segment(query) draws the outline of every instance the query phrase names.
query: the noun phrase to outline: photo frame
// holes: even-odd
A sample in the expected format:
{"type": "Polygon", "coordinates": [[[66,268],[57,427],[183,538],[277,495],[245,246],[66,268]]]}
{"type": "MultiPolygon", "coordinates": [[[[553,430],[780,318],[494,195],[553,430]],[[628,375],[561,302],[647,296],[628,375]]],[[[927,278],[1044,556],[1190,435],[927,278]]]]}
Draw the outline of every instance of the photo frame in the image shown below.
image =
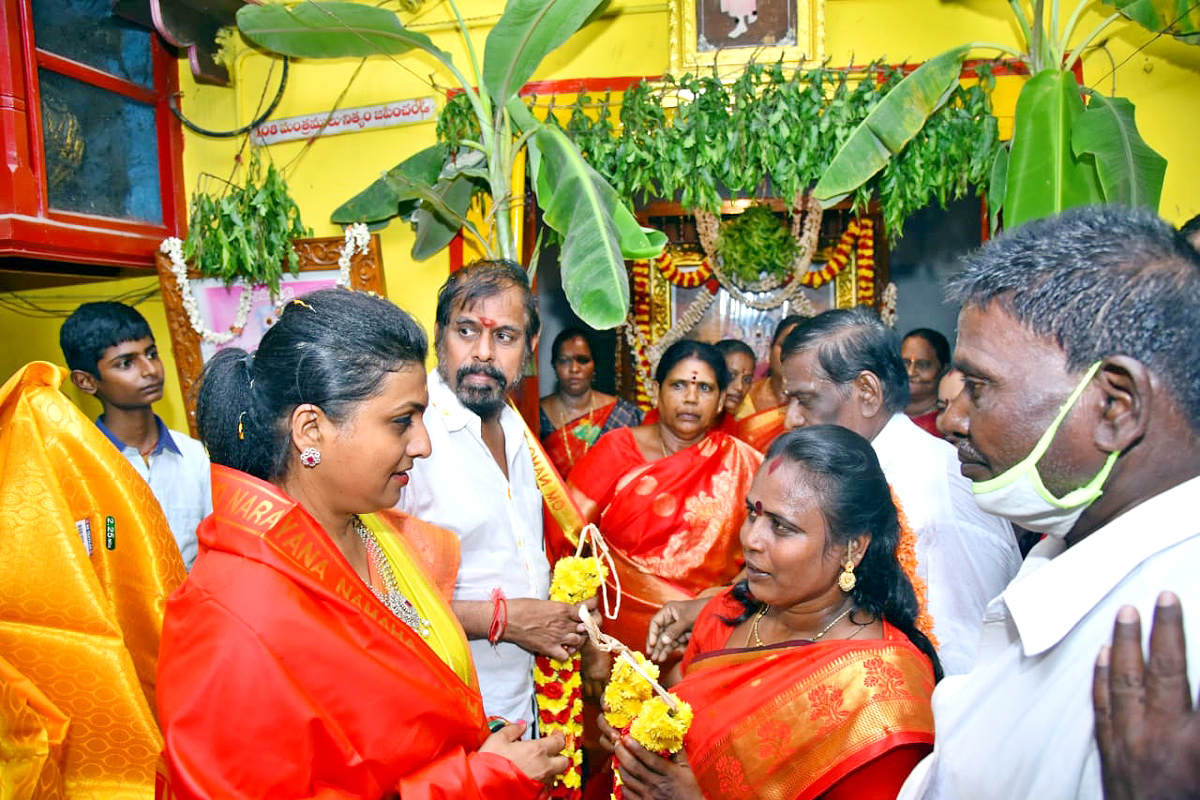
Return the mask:
{"type": "Polygon", "coordinates": [[[782,60],[787,63],[820,63],[825,57],[824,0],[669,0],[669,62],[671,72],[677,74],[743,66],[752,59],[760,63],[771,63],[782,60]]]}
{"type": "MultiPolygon", "coordinates": [[[[206,361],[221,348],[234,346],[253,351],[267,328],[272,324],[275,305],[270,302],[270,292],[265,285],[254,286],[251,310],[245,328],[238,337],[223,345],[205,343],[191,325],[168,257],[160,252],[156,254],[156,266],[191,436],[196,436],[195,401],[197,383],[206,361]]],[[[339,275],[338,262],[344,242],[343,236],[296,239],[293,244],[299,257],[299,271],[296,277],[285,271],[280,282],[280,297],[285,301],[315,290],[335,286],[339,275]]],[[[192,290],[206,328],[219,331],[228,330],[237,308],[242,290],[240,284],[228,288],[219,278],[203,278],[197,272],[189,271],[192,290]]],[[[366,252],[357,254],[351,258],[350,288],[386,296],[378,236],[372,234],[366,252]]]]}

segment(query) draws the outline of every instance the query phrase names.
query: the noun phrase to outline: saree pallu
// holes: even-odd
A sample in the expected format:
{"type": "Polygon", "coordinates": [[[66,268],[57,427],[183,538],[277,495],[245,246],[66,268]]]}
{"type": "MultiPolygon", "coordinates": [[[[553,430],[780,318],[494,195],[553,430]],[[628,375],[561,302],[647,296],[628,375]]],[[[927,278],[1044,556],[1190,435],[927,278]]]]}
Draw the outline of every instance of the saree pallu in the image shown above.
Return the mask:
{"type": "Polygon", "coordinates": [[[104,435],[60,390],[65,371],[47,362],[34,362],[19,370],[0,391],[0,689],[0,796],[146,798],[154,792],[155,764],[162,742],[155,716],[155,670],[165,601],[185,577],[183,562],[160,506],[147,484],[104,435]]]}
{"type": "Polygon", "coordinates": [[[761,453],[765,453],[773,440],[786,431],[785,423],[786,406],[778,406],[760,411],[755,410],[748,395],[734,414],[733,435],[752,446],[761,453]]]}
{"type": "Polygon", "coordinates": [[[600,436],[614,429],[639,425],[642,418],[640,409],[624,400],[619,398],[613,402],[593,410],[581,417],[570,421],[556,429],[544,410],[540,412],[540,441],[550,459],[561,476],[567,476],[577,461],[593,446],[600,436]]]}
{"type": "MultiPolygon", "coordinates": [[[[604,630],[635,649],[643,648],[651,617],[669,600],[689,599],[705,589],[727,583],[741,568],[739,532],[745,517],[744,497],[761,462],[761,455],[742,441],[714,430],[704,440],[666,458],[650,462],[645,461],[629,428],[606,434],[573,471],[569,484],[590,501],[590,518],[598,518],[598,527],[613,553],[621,590],[621,605],[617,620],[604,620],[604,630]]],[[[616,580],[608,576],[609,596],[615,596],[616,580]]]]}
{"type": "Polygon", "coordinates": [[[364,517],[395,573],[398,586],[431,626],[425,639],[390,612],[356,574],[313,517],[275,487],[232,469],[213,465],[214,512],[197,531],[205,549],[185,584],[169,600],[159,661],[159,710],[166,746],[158,793],[160,798],[345,798],[536,797],[541,788],[502,756],[477,752],[489,733],[465,636],[444,599],[446,574],[432,581],[421,566],[458,551],[431,526],[412,525],[390,513],[364,517]]]}
{"type": "Polygon", "coordinates": [[[930,698],[935,684],[930,663],[898,630],[884,622],[884,639],[784,643],[758,649],[720,649],[694,656],[713,635],[702,627],[720,626],[726,638],[730,629],[709,613],[715,605],[723,616],[737,611],[726,592],[710,603],[696,627],[696,645],[685,658],[684,677],[672,690],[691,704],[696,714],[685,742],[688,759],[706,797],[791,799],[806,800],[822,795],[853,772],[859,782],[872,780],[871,766],[878,765],[877,779],[897,789],[916,759],[905,762],[904,773],[898,775],[884,757],[900,748],[918,748],[919,756],[933,747],[934,729],[930,698]]]}

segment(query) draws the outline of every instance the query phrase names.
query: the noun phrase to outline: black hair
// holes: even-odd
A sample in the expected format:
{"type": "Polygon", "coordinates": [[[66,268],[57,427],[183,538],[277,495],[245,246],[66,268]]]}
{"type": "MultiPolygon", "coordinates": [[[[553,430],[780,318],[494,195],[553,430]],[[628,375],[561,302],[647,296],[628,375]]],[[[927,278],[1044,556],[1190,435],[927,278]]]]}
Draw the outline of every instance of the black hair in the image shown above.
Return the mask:
{"type": "Polygon", "coordinates": [[[1193,235],[1200,233],[1200,214],[1197,214],[1181,225],[1179,229],[1180,235],[1189,240],[1193,235]]]}
{"type": "Polygon", "coordinates": [[[921,338],[931,346],[940,364],[940,374],[944,373],[951,363],[951,350],[950,345],[946,337],[938,331],[928,328],[918,328],[910,331],[903,336],[902,343],[913,337],[921,338]]]}
{"type": "Polygon", "coordinates": [[[468,308],[476,302],[499,294],[511,288],[518,288],[522,292],[526,316],[525,335],[527,352],[532,348],[533,338],[540,332],[540,319],[536,298],[525,270],[518,264],[505,260],[480,260],[471,263],[452,273],[439,290],[435,314],[438,341],[450,324],[451,313],[456,308],[468,308]]]}
{"type": "Polygon", "coordinates": [[[805,320],[785,337],[781,350],[781,360],[811,350],[816,350],[818,363],[827,378],[837,385],[843,395],[848,394],[850,383],[865,370],[877,376],[882,385],[884,410],[890,414],[905,409],[909,401],[909,382],[900,351],[900,343],[895,333],[883,323],[874,311],[861,306],[850,309],[829,310],[805,320]]]}
{"type": "Polygon", "coordinates": [[[781,339],[786,333],[791,332],[788,330],[810,318],[799,314],[791,314],[782,318],[776,326],[773,333],[771,344],[773,348],[781,339]]]}
{"type": "Polygon", "coordinates": [[[146,320],[135,308],[118,302],[103,301],[83,303],[67,318],[60,329],[59,342],[69,370],[81,370],[98,378],[98,365],[106,349],[128,341],[133,341],[148,337],[153,338],[153,334],[146,320]]]}
{"type": "Polygon", "coordinates": [[[207,447],[211,461],[277,483],[287,472],[292,451],[289,422],[293,410],[300,404],[314,404],[336,423],[344,421],[358,404],[378,394],[386,374],[408,367],[423,370],[428,348],[426,334],[408,313],[378,295],[328,288],[307,294],[286,306],[278,321],[266,332],[253,356],[240,348],[221,349],[205,366],[198,391],[197,420],[200,438],[207,447]]]}
{"type": "Polygon", "coordinates": [[[582,338],[587,345],[590,353],[593,349],[591,340],[587,331],[579,327],[569,327],[564,329],[554,338],[551,348],[551,364],[556,362],[562,346],[567,342],[576,338],[582,338]]]}
{"type": "Polygon", "coordinates": [[[733,354],[740,354],[748,356],[753,361],[757,362],[757,357],[753,350],[749,345],[742,341],[737,339],[725,339],[716,343],[714,346],[724,359],[733,354]]]}
{"type": "Polygon", "coordinates": [[[1200,254],[1173,228],[1151,211],[1114,205],[1073,208],[1056,217],[1032,221],[985,244],[966,259],[964,271],[947,285],[948,300],[984,310],[994,303],[1036,336],[1054,343],[1064,351],[1069,370],[1077,372],[1110,355],[1121,354],[1141,361],[1162,383],[1195,432],[1200,431],[1200,354],[1195,340],[1200,326],[1200,254]]]}
{"type": "Polygon", "coordinates": [[[655,381],[660,384],[664,383],[670,371],[679,363],[688,358],[696,358],[708,364],[714,373],[719,390],[723,391],[729,385],[730,377],[724,359],[714,345],[691,339],[682,339],[671,345],[662,355],[657,365],[654,377],[655,381]]]}
{"type": "MultiPolygon", "coordinates": [[[[900,535],[898,516],[887,481],[871,443],[857,433],[838,425],[816,425],[793,430],[776,438],[765,455],[764,465],[778,458],[799,467],[817,493],[828,532],[826,547],[844,549],[851,540],[864,533],[872,535],[867,549],[855,572],[856,584],[850,593],[856,608],[888,622],[903,632],[913,644],[931,660],[936,681],[944,675],[932,641],[915,625],[920,609],[911,581],[899,563],[896,553],[900,535]]],[[[751,594],[747,582],[743,581],[734,586],[733,595],[744,608],[743,615],[725,621],[734,626],[747,619],[763,607],[751,594]]]]}

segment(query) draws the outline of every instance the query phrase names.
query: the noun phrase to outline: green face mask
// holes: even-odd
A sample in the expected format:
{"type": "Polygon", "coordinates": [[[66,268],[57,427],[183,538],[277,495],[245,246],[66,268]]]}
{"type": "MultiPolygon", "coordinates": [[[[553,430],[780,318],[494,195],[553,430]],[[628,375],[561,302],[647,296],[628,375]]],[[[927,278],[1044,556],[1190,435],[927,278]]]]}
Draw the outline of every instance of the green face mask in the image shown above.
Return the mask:
{"type": "Polygon", "coordinates": [[[976,502],[984,511],[1004,517],[1025,529],[1064,538],[1085,510],[1100,497],[1104,485],[1120,453],[1116,451],[1109,454],[1103,467],[1089,483],[1073,490],[1060,498],[1054,496],[1043,484],[1037,465],[1053,441],[1061,424],[1100,367],[1100,362],[1096,362],[1088,370],[1081,381],[1064,403],[1053,421],[1026,458],[997,477],[971,484],[976,502]]]}

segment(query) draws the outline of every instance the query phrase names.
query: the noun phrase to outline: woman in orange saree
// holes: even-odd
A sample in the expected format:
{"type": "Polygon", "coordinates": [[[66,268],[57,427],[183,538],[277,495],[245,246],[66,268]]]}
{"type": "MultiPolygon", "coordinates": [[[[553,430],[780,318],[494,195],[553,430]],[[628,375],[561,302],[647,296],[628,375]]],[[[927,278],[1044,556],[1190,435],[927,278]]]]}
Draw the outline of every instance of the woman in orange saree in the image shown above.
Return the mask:
{"type": "Polygon", "coordinates": [[[157,795],[161,798],[536,798],[546,780],[567,767],[561,735],[521,742],[523,723],[489,731],[469,649],[446,599],[458,554],[454,537],[391,512],[414,462],[431,451],[421,415],[428,402],[424,368],[427,346],[424,334],[412,318],[383,298],[342,290],[312,292],[286,309],[252,356],[237,348],[220,351],[205,367],[198,400],[199,430],[213,463],[214,512],[200,527],[201,552],[188,581],[168,600],[158,664],[157,698],[165,748],[157,795]]]}
{"type": "MultiPolygon", "coordinates": [[[[741,532],[747,578],[712,599],[696,624],[673,691],[696,712],[681,755],[671,761],[647,752],[626,736],[615,746],[626,797],[854,799],[895,798],[908,773],[932,748],[934,732],[930,698],[941,669],[931,642],[915,625],[919,604],[896,555],[899,526],[886,481],[868,441],[838,426],[817,426],[794,431],[775,440],[746,498],[748,516],[741,532]]],[[[611,742],[618,734],[601,724],[611,742]]]]}
{"type": "Polygon", "coordinates": [[[604,621],[606,632],[638,648],[645,642],[651,617],[669,600],[692,598],[703,589],[728,583],[740,570],[741,554],[737,534],[746,513],[740,502],[762,457],[743,442],[711,428],[721,408],[723,388],[727,380],[724,361],[712,345],[685,339],[664,352],[657,369],[659,420],[654,424],[607,433],[573,470],[568,485],[585,519],[596,523],[614,556],[617,576],[609,576],[610,594],[620,585],[620,607],[617,619],[604,621]]]}
{"type": "Polygon", "coordinates": [[[775,438],[785,432],[786,394],[781,371],[781,349],[783,338],[805,318],[799,315],[788,315],[781,320],[775,328],[770,349],[770,370],[768,374],[751,385],[740,405],[731,414],[733,418],[732,433],[761,452],[765,452],[775,438]]]}
{"type": "Polygon", "coordinates": [[[539,416],[539,437],[548,457],[563,478],[604,433],[622,427],[636,426],[642,423],[642,411],[628,401],[601,392],[591,387],[596,369],[590,342],[585,332],[579,328],[567,328],[560,332],[552,342],[551,355],[558,387],[554,393],[541,398],[539,416]]]}

